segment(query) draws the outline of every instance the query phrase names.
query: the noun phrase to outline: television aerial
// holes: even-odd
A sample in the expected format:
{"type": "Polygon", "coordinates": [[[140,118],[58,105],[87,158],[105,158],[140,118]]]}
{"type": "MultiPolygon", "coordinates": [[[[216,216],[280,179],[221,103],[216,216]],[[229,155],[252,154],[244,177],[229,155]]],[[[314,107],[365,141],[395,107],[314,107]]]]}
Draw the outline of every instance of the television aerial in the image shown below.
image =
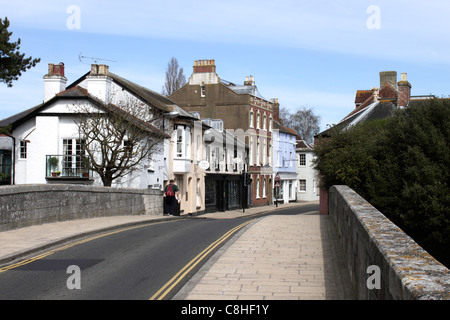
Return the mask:
{"type": "Polygon", "coordinates": [[[101,58],[92,57],[84,56],[80,53],[79,56],[79,60],[81,63],[90,65],[91,64],[83,61],[87,59],[92,60],[96,65],[98,61],[113,62],[117,62],[114,60],[112,60],[101,58]]]}

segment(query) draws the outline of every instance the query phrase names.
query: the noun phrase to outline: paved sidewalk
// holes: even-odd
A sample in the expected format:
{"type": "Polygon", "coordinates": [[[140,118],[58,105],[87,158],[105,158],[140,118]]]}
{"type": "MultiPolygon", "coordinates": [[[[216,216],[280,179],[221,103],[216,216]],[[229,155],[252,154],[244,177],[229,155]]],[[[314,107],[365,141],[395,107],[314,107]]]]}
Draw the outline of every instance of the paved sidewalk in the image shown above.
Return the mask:
{"type": "Polygon", "coordinates": [[[182,300],[304,300],[332,300],[353,299],[349,278],[345,270],[342,253],[336,245],[336,236],[331,226],[329,216],[316,215],[277,215],[269,216],[257,221],[246,230],[231,244],[213,257],[174,298],[182,300]]]}

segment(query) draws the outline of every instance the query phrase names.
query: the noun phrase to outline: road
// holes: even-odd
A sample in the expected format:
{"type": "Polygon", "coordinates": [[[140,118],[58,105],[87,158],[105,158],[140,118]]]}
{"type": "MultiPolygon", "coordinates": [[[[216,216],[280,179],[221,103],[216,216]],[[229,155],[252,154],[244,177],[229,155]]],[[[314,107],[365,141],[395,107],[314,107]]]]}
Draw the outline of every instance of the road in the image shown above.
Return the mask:
{"type": "MultiPolygon", "coordinates": [[[[17,266],[0,274],[0,300],[81,300],[131,300],[170,299],[192,276],[211,255],[245,225],[252,222],[256,218],[213,219],[189,218],[187,219],[162,222],[125,229],[120,232],[89,238],[59,250],[51,250],[41,253],[42,257],[35,255],[32,262],[17,266]]],[[[305,206],[285,210],[281,209],[271,213],[296,214],[319,209],[316,207],[305,206]]]]}

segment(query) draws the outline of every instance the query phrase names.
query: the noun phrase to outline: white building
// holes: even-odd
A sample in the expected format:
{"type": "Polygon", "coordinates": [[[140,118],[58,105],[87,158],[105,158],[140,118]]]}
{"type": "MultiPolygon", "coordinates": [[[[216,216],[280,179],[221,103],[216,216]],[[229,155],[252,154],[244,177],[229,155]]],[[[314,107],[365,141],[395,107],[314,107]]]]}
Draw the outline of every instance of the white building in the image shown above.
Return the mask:
{"type": "Polygon", "coordinates": [[[296,163],[297,181],[298,179],[297,200],[300,201],[319,201],[319,179],[317,175],[317,172],[314,168],[313,159],[314,161],[315,155],[313,149],[313,147],[303,140],[298,140],[296,148],[296,155],[297,159],[296,163]]]}
{"type": "MultiPolygon", "coordinates": [[[[287,203],[296,201],[297,180],[296,165],[296,160],[295,156],[296,150],[296,133],[291,129],[286,127],[275,121],[274,122],[274,129],[272,134],[273,150],[273,176],[274,188],[277,184],[276,178],[277,174],[280,179],[278,183],[280,184],[279,191],[278,201],[282,203],[287,203]]],[[[275,194],[273,198],[275,200],[275,194]]]]}
{"type": "Polygon", "coordinates": [[[92,65],[90,71],[70,85],[66,87],[67,79],[64,74],[64,65],[49,64],[49,73],[44,76],[44,103],[6,119],[0,121],[0,127],[8,128],[8,135],[0,135],[0,151],[3,163],[11,162],[10,184],[37,184],[60,183],[102,185],[98,175],[88,170],[81,160],[82,154],[82,141],[75,120],[79,113],[78,107],[89,108],[94,112],[110,112],[124,103],[131,103],[144,111],[139,118],[134,119],[137,125],[145,127],[150,134],[166,135],[161,143],[159,151],[141,163],[140,170],[114,181],[112,187],[143,188],[150,188],[162,190],[169,179],[175,179],[181,191],[182,205],[181,210],[188,214],[204,210],[204,172],[192,160],[195,152],[200,149],[203,154],[204,146],[203,139],[194,139],[194,134],[202,134],[206,127],[201,125],[199,130],[195,133],[194,126],[196,118],[167,98],[110,72],[107,65],[92,65]],[[197,196],[188,198],[188,194],[197,196]],[[197,140],[201,145],[197,146],[197,140]]]}

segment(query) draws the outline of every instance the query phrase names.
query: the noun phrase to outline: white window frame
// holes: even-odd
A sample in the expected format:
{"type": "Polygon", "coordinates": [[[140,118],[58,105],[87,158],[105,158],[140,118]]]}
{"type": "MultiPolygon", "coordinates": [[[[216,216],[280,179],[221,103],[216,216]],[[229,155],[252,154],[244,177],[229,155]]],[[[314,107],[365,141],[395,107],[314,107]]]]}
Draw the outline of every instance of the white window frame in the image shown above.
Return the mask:
{"type": "Polygon", "coordinates": [[[306,167],[306,153],[299,153],[299,166],[302,167],[306,167]]]}
{"type": "Polygon", "coordinates": [[[19,146],[19,159],[24,160],[28,159],[27,158],[27,144],[28,144],[26,140],[21,140],[19,146]]]}
{"type": "Polygon", "coordinates": [[[190,159],[190,128],[189,126],[181,125],[177,125],[175,128],[175,155],[174,155],[176,159],[190,159]]]}
{"type": "Polygon", "coordinates": [[[258,174],[256,181],[256,199],[260,199],[260,179],[258,174]]]}
{"type": "Polygon", "coordinates": [[[306,193],[307,184],[306,183],[306,179],[299,179],[299,192],[304,193],[306,193]]]}
{"type": "Polygon", "coordinates": [[[260,129],[260,125],[261,115],[259,111],[257,112],[257,116],[256,121],[257,121],[256,125],[256,129],[260,129]]]}
{"type": "Polygon", "coordinates": [[[262,196],[264,198],[266,198],[266,178],[265,176],[261,176],[263,177],[263,182],[262,193],[263,191],[262,196]]]}

